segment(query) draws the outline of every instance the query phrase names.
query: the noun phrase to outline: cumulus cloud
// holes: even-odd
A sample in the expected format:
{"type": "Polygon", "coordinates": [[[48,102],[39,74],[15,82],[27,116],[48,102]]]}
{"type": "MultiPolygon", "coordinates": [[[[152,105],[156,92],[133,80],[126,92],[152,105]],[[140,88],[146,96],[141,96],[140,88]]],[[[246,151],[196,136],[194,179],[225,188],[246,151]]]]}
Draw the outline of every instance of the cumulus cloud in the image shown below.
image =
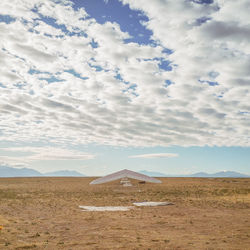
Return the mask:
{"type": "Polygon", "coordinates": [[[87,144],[91,143],[130,146],[208,145],[227,146],[249,146],[250,120],[250,78],[249,74],[250,60],[249,36],[250,32],[249,9],[249,1],[214,1],[210,4],[202,4],[202,1],[166,1],[156,0],[145,4],[143,0],[121,0],[125,4],[129,4],[130,8],[144,13],[149,19],[141,24],[152,31],[152,44],[141,44],[125,41],[132,36],[120,28],[119,23],[111,22],[100,24],[94,18],[90,18],[84,8],[76,9],[71,1],[16,0],[11,4],[6,0],[0,2],[0,14],[10,16],[11,22],[0,22],[0,136],[2,141],[17,141],[21,142],[44,141],[61,144],[87,144]],[[169,71],[160,66],[163,60],[169,62],[169,71]],[[173,53],[165,53],[166,49],[173,53]]]}
{"type": "Polygon", "coordinates": [[[161,158],[169,158],[178,157],[178,154],[172,153],[153,153],[155,154],[150,154],[134,155],[128,157],[131,158],[142,158],[146,159],[161,158]]]}

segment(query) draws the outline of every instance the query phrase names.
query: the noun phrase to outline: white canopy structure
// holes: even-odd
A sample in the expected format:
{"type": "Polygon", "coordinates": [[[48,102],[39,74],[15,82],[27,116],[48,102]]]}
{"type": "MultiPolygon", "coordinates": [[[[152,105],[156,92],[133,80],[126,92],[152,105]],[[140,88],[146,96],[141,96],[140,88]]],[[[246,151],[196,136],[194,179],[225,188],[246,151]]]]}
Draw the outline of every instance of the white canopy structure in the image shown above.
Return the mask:
{"type": "Polygon", "coordinates": [[[117,180],[127,178],[135,179],[141,181],[149,182],[154,183],[161,183],[161,181],[155,178],[139,173],[129,170],[125,169],[108,175],[97,179],[91,182],[90,184],[101,184],[117,180]]]}

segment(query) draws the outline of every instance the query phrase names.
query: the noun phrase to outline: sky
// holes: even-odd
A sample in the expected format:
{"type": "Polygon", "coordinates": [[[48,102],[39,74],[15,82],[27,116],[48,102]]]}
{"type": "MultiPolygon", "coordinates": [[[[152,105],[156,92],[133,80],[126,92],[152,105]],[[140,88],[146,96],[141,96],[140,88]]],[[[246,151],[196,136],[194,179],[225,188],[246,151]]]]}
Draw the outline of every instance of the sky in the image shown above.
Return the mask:
{"type": "Polygon", "coordinates": [[[152,1],[132,0],[18,0],[9,1],[2,0],[0,4],[0,165],[20,168],[25,167],[32,168],[43,173],[60,170],[75,170],[90,176],[103,175],[126,168],[135,171],[145,170],[174,175],[202,172],[235,171],[250,175],[250,0],[156,0],[152,1]]]}

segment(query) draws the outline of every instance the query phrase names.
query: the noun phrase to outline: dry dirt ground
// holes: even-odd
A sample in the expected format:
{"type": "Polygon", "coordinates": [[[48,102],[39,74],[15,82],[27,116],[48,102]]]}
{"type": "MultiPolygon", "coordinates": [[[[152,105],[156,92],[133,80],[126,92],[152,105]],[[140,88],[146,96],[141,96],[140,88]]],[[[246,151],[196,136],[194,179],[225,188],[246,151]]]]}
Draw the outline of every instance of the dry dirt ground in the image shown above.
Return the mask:
{"type": "Polygon", "coordinates": [[[140,184],[134,183],[134,187],[123,187],[116,183],[101,185],[88,185],[93,178],[0,178],[0,226],[4,226],[0,232],[0,249],[83,249],[240,249],[250,249],[250,179],[165,178],[161,178],[163,184],[140,184]],[[171,201],[174,205],[162,207],[137,207],[127,212],[84,212],[77,206],[82,205],[109,206],[130,206],[134,202],[141,201],[171,201]]]}

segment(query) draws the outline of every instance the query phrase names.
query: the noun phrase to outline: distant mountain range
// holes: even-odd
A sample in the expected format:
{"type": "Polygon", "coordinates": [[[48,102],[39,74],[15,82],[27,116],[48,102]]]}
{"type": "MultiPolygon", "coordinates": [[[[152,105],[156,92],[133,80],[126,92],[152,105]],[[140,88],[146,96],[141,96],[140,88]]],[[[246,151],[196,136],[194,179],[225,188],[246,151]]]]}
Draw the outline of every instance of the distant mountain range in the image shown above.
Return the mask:
{"type": "Polygon", "coordinates": [[[144,170],[138,172],[141,172],[139,173],[152,177],[167,177],[167,175],[163,173],[157,172],[155,172],[144,170]]]}
{"type": "MultiPolygon", "coordinates": [[[[33,169],[27,168],[15,168],[7,166],[0,165],[0,177],[50,177],[48,176],[55,177],[82,177],[86,176],[76,171],[64,170],[52,172],[45,173],[43,174],[33,169]]],[[[168,175],[163,173],[144,170],[138,172],[153,177],[202,177],[207,178],[211,177],[216,178],[222,177],[220,178],[249,178],[250,176],[248,175],[232,171],[224,171],[211,174],[210,174],[203,172],[187,175],[168,175]]]]}
{"type": "Polygon", "coordinates": [[[154,172],[143,170],[139,172],[141,173],[152,177],[202,177],[207,178],[211,177],[216,178],[249,178],[250,176],[245,174],[240,173],[233,171],[223,171],[215,173],[210,174],[205,172],[201,172],[187,175],[169,175],[157,172],[154,172]]]}
{"type": "Polygon", "coordinates": [[[220,171],[222,172],[218,172],[216,173],[210,174],[203,172],[201,172],[190,175],[190,177],[224,177],[231,178],[229,177],[235,178],[233,177],[238,178],[246,178],[250,177],[250,176],[249,176],[245,174],[240,173],[233,171],[220,171]]]}
{"type": "Polygon", "coordinates": [[[55,176],[64,177],[70,176],[75,177],[82,177],[86,176],[76,171],[62,170],[61,171],[49,172],[42,175],[45,176],[49,176],[53,177],[53,176],[57,177],[55,176]]]}
{"type": "Polygon", "coordinates": [[[33,169],[27,168],[15,168],[7,166],[0,166],[0,177],[44,177],[42,176],[46,177],[50,176],[53,177],[84,177],[84,175],[76,171],[63,170],[59,171],[45,173],[43,174],[33,169]]]}
{"type": "Polygon", "coordinates": [[[41,176],[43,175],[39,172],[35,170],[27,168],[14,168],[6,166],[0,166],[0,177],[24,177],[41,176]]]}

